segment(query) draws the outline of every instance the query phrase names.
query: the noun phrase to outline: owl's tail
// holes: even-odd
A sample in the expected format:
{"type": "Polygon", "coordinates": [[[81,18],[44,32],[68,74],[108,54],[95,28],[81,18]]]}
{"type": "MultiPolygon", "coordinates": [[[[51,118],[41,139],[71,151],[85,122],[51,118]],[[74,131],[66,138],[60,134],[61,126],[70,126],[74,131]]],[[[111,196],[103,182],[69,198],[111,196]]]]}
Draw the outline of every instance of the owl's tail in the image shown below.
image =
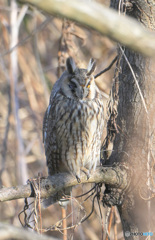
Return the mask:
{"type": "Polygon", "coordinates": [[[58,192],[55,194],[46,199],[43,200],[42,204],[43,208],[45,208],[50,207],[48,206],[55,204],[53,203],[59,202],[59,205],[63,207],[66,207],[70,201],[71,190],[72,188],[70,187],[68,188],[67,188],[62,192],[63,191],[58,192]]]}

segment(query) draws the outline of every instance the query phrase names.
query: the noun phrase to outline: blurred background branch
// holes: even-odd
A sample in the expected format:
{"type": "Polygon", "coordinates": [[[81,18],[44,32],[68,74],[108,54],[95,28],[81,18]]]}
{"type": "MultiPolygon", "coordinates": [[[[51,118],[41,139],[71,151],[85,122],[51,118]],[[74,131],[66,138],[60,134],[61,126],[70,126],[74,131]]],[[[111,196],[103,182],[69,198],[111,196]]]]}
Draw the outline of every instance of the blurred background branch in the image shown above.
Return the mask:
{"type": "Polygon", "coordinates": [[[16,227],[10,224],[2,223],[0,223],[0,240],[8,240],[12,239],[21,240],[21,239],[28,240],[59,240],[58,238],[45,236],[37,234],[37,233],[23,229],[23,228],[16,227]]]}
{"type": "Polygon", "coordinates": [[[143,28],[138,22],[131,18],[126,16],[120,15],[115,10],[109,9],[98,3],[94,2],[89,2],[89,5],[87,2],[74,0],[75,1],[69,0],[66,1],[60,0],[61,1],[53,0],[40,1],[36,0],[19,0],[20,3],[28,3],[33,5],[45,11],[50,14],[58,16],[62,18],[64,17],[70,19],[94,29],[99,32],[120,43],[126,46],[147,56],[155,57],[155,34],[152,32],[143,28]]]}
{"type": "MultiPolygon", "coordinates": [[[[17,87],[19,75],[18,66],[18,56],[17,49],[15,49],[10,55],[10,79],[12,102],[12,108],[14,116],[14,122],[16,131],[17,141],[17,153],[18,179],[18,183],[22,182],[24,184],[28,178],[27,167],[24,156],[24,148],[23,141],[21,135],[21,124],[19,116],[19,111],[18,113],[19,107],[18,94],[17,87]]],[[[17,4],[15,0],[11,0],[11,6],[10,24],[11,28],[10,39],[10,48],[11,48],[17,44],[18,40],[18,36],[20,24],[27,11],[27,7],[22,8],[19,20],[18,17],[18,8],[17,4]]]]}

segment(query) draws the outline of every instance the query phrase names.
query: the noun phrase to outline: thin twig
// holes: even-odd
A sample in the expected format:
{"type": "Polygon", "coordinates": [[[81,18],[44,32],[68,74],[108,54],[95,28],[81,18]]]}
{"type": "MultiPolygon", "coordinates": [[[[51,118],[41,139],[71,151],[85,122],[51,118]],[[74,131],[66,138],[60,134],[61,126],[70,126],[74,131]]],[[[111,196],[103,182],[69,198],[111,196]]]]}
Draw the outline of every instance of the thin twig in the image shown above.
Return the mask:
{"type": "Polygon", "coordinates": [[[62,220],[63,232],[63,240],[67,240],[67,225],[66,212],[66,207],[62,207],[62,216],[63,222],[62,220]]]}
{"type": "Polygon", "coordinates": [[[118,58],[118,56],[116,56],[107,68],[106,68],[99,73],[94,76],[95,79],[107,71],[110,70],[110,69],[117,60],[118,58]]]}
{"type": "MultiPolygon", "coordinates": [[[[40,58],[40,55],[38,49],[39,49],[38,42],[38,33],[37,31],[34,35],[34,51],[36,59],[36,62],[38,66],[38,70],[40,78],[43,88],[44,95],[46,103],[46,104],[48,107],[50,95],[49,90],[47,85],[45,76],[43,70],[40,58]]],[[[35,20],[35,26],[36,24],[36,18],[35,20]]]]}
{"type": "Polygon", "coordinates": [[[1,157],[2,155],[1,167],[0,174],[2,173],[5,167],[5,162],[7,149],[8,137],[10,126],[9,117],[10,119],[11,109],[11,97],[10,84],[10,80],[7,69],[4,62],[4,59],[0,57],[0,62],[2,66],[4,74],[8,84],[7,91],[8,89],[8,108],[6,120],[5,119],[6,124],[4,136],[2,146],[2,150],[1,157]]]}
{"type": "Polygon", "coordinates": [[[97,196],[97,195],[96,193],[94,197],[93,198],[92,204],[92,208],[91,212],[80,222],[82,223],[88,219],[92,214],[94,210],[94,205],[95,199],[97,196]]]}
{"type": "MultiPolygon", "coordinates": [[[[114,205],[111,209],[109,219],[108,232],[108,233],[110,236],[110,232],[112,224],[113,217],[114,211],[114,205]]],[[[109,238],[109,237],[107,234],[106,240],[110,239],[109,238]]]]}
{"type": "Polygon", "coordinates": [[[26,37],[24,39],[20,39],[18,42],[11,46],[10,45],[10,49],[6,50],[3,52],[1,52],[0,56],[3,57],[6,55],[10,54],[17,48],[23,45],[28,41],[38,32],[42,31],[42,28],[43,30],[46,26],[47,24],[48,26],[49,22],[51,22],[52,17],[47,17],[45,20],[26,37]]]}
{"type": "Polygon", "coordinates": [[[105,226],[104,230],[105,228],[104,235],[103,239],[106,240],[107,236],[108,238],[108,240],[110,239],[108,231],[108,221],[111,209],[112,208],[108,207],[107,210],[105,221],[105,226]]]}
{"type": "Polygon", "coordinates": [[[102,184],[98,184],[97,187],[97,194],[98,192],[97,201],[98,205],[101,219],[102,233],[102,240],[103,240],[104,232],[104,228],[103,217],[100,204],[100,196],[102,184]]]}
{"type": "Polygon", "coordinates": [[[141,98],[142,100],[143,105],[146,113],[147,113],[147,118],[148,116],[148,112],[146,104],[141,90],[138,82],[132,67],[128,59],[121,46],[120,45],[119,43],[119,47],[128,65],[130,69],[136,84],[141,98]]]}
{"type": "MultiPolygon", "coordinates": [[[[43,229],[43,232],[46,232],[50,230],[51,231],[61,231],[59,232],[63,233],[64,227],[62,227],[62,223],[64,219],[64,218],[62,219],[52,226],[49,227],[45,229],[43,229]]],[[[80,203],[74,198],[71,199],[74,200],[78,205],[78,206],[85,214],[78,223],[75,224],[67,227],[66,230],[72,229],[76,229],[81,223],[84,218],[86,217],[86,213],[84,208],[81,203],[80,203]]],[[[73,211],[65,217],[66,219],[70,217],[72,215],[73,215],[74,212],[77,212],[77,209],[74,208],[74,211],[73,211]]]]}
{"type": "Polygon", "coordinates": [[[116,205],[114,208],[114,240],[117,240],[117,220],[116,209],[116,205]]]}
{"type": "Polygon", "coordinates": [[[17,20],[17,28],[19,28],[26,14],[28,9],[28,5],[23,5],[19,13],[17,20]]]}
{"type": "Polygon", "coordinates": [[[39,185],[38,198],[38,211],[40,223],[40,235],[42,232],[42,215],[41,208],[41,204],[40,191],[41,193],[40,184],[40,180],[42,176],[42,173],[40,173],[38,174],[39,180],[39,185]]]}
{"type": "Polygon", "coordinates": [[[96,186],[93,187],[88,191],[87,192],[77,196],[75,196],[75,198],[79,198],[84,196],[91,192],[91,191],[95,189],[96,186]]]}
{"type": "MultiPolygon", "coordinates": [[[[33,227],[29,225],[27,219],[28,218],[27,215],[26,211],[29,209],[29,205],[30,206],[35,203],[34,202],[33,200],[31,203],[28,203],[28,199],[26,197],[24,201],[25,202],[24,209],[18,214],[18,218],[20,222],[20,224],[24,227],[28,227],[32,228],[33,227]],[[21,220],[21,216],[24,212],[24,225],[21,220]]],[[[32,214],[32,211],[31,212],[32,214]]]]}

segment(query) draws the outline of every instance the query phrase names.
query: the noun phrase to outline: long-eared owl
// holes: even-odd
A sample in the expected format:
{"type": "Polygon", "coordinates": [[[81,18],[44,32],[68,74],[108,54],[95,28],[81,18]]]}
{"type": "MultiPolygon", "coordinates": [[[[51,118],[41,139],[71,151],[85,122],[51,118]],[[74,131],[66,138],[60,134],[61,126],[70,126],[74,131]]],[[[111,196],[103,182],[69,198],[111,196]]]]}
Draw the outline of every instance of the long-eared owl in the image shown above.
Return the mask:
{"type": "Polygon", "coordinates": [[[78,68],[71,57],[66,60],[66,70],[54,85],[51,93],[49,105],[44,116],[43,129],[43,136],[49,176],[62,172],[68,172],[72,174],[80,181],[80,175],[82,170],[89,177],[91,171],[95,170],[97,164],[100,160],[100,155],[101,141],[104,123],[103,106],[103,98],[101,93],[95,83],[93,74],[96,64],[92,58],[88,65],[87,69],[78,68]]]}

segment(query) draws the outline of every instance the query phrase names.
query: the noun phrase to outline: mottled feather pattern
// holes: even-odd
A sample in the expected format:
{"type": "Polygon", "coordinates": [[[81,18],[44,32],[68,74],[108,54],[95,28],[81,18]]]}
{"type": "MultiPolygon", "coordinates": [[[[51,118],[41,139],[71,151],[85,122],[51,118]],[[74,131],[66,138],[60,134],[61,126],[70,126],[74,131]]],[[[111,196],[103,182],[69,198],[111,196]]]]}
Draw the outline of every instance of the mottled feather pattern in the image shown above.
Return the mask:
{"type": "Polygon", "coordinates": [[[47,163],[49,171],[49,175],[52,175],[56,173],[61,172],[67,171],[72,173],[80,178],[80,167],[88,167],[89,170],[95,168],[97,160],[99,163],[101,141],[101,137],[103,126],[102,120],[103,118],[103,108],[101,100],[97,99],[87,101],[81,100],[82,101],[77,101],[73,99],[67,99],[61,93],[57,93],[52,102],[50,103],[49,108],[46,113],[45,130],[46,138],[45,150],[47,158],[47,163]],[[100,139],[100,140],[96,142],[96,139],[100,139]],[[55,115],[57,117],[55,120],[55,115]],[[91,149],[95,149],[92,151],[91,149]]]}
{"type": "Polygon", "coordinates": [[[96,85],[92,73],[95,68],[95,63],[93,59],[89,64],[89,70],[76,68],[75,61],[71,58],[67,60],[67,69],[55,84],[51,93],[50,102],[45,114],[43,125],[43,134],[45,150],[49,175],[51,175],[62,172],[69,172],[80,180],[81,171],[84,171],[88,176],[96,167],[96,166],[100,161],[100,150],[102,142],[101,141],[104,123],[103,108],[103,97],[96,85]]]}

